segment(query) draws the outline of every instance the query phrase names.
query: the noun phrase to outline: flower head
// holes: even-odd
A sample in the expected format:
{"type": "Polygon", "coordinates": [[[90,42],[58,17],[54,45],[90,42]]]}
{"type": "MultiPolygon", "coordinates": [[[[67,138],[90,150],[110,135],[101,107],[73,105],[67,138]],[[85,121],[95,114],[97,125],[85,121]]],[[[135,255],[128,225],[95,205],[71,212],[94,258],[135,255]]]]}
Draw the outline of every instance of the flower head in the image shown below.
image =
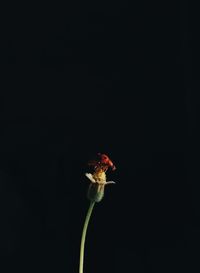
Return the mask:
{"type": "Polygon", "coordinates": [[[94,170],[95,171],[91,174],[92,173],[87,173],[85,174],[86,176],[90,181],[91,182],[89,187],[87,196],[91,201],[100,202],[102,199],[104,195],[104,189],[106,185],[111,184],[115,184],[115,182],[113,181],[107,181],[106,176],[106,171],[107,171],[109,167],[113,169],[111,170],[115,170],[116,168],[112,162],[107,155],[98,153],[100,154],[98,154],[100,158],[98,161],[90,161],[88,165],[93,166],[94,170]]]}

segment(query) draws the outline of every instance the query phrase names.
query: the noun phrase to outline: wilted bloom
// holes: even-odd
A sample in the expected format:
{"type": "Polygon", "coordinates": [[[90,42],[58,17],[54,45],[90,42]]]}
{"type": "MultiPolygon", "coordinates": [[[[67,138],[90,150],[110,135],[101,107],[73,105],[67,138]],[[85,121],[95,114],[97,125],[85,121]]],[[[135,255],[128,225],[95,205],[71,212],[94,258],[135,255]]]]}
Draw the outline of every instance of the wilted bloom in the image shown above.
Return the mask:
{"type": "Polygon", "coordinates": [[[87,196],[91,201],[100,202],[102,199],[104,195],[104,189],[106,185],[111,184],[115,184],[115,182],[113,181],[107,181],[106,176],[106,171],[107,171],[109,167],[113,169],[111,170],[115,170],[116,169],[114,165],[107,155],[98,153],[100,154],[97,155],[101,158],[97,161],[91,161],[90,160],[89,165],[94,167],[94,171],[93,174],[89,173],[84,174],[86,175],[86,176],[90,181],[91,182],[88,190],[87,196]]]}

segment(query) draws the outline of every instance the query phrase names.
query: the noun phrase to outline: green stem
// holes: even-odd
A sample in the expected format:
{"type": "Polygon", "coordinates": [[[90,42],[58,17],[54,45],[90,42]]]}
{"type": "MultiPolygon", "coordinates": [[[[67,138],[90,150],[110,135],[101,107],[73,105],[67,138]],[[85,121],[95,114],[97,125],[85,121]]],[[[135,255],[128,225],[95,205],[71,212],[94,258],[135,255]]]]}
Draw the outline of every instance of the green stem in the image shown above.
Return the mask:
{"type": "Polygon", "coordinates": [[[86,237],[87,230],[89,221],[92,213],[93,208],[95,204],[95,202],[93,201],[91,201],[85,220],[83,228],[81,241],[80,250],[80,260],[79,269],[79,273],[83,273],[84,254],[85,241],[86,237]]]}

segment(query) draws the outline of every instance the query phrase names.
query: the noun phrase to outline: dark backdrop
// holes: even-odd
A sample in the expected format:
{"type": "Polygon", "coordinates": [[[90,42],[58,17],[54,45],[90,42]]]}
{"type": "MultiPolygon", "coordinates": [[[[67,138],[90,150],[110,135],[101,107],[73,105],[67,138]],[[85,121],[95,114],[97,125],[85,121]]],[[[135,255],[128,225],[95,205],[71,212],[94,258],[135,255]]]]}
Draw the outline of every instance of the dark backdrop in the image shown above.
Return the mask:
{"type": "Polygon", "coordinates": [[[197,124],[199,97],[197,85],[192,82],[191,36],[189,20],[190,10],[186,1],[168,1],[164,3],[145,3],[130,5],[126,2],[116,3],[87,3],[37,5],[33,3],[20,6],[18,2],[3,8],[1,31],[2,42],[1,63],[3,70],[1,75],[0,174],[0,215],[1,219],[0,248],[0,265],[2,273],[45,272],[78,272],[80,238],[84,219],[89,204],[86,198],[88,182],[84,175],[87,170],[87,162],[98,152],[108,153],[118,169],[108,174],[118,184],[106,188],[104,200],[96,206],[89,228],[86,247],[85,272],[184,272],[199,272],[199,248],[200,240],[198,171],[199,159],[198,153],[199,149],[197,124]]]}

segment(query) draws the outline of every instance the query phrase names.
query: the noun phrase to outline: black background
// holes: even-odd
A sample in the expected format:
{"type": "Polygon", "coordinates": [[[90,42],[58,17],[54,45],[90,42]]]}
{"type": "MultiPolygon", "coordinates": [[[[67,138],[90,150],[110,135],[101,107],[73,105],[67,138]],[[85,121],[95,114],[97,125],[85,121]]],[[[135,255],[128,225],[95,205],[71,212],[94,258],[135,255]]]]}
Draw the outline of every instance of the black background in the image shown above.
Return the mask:
{"type": "Polygon", "coordinates": [[[116,181],[116,185],[107,187],[103,201],[96,205],[89,227],[86,247],[85,272],[184,272],[199,272],[199,249],[200,239],[198,169],[199,163],[198,124],[197,116],[199,115],[198,70],[192,69],[191,41],[190,21],[190,8],[186,1],[148,2],[134,4],[101,1],[100,3],[85,3],[36,5],[36,3],[21,5],[18,2],[2,9],[1,40],[2,40],[1,63],[3,70],[1,75],[0,180],[0,212],[1,219],[0,247],[1,251],[0,272],[4,273],[25,272],[78,272],[80,238],[84,219],[89,203],[86,197],[88,182],[84,175],[87,170],[87,161],[93,158],[98,151],[109,155],[117,167],[117,171],[108,173],[109,179],[116,181]]]}

